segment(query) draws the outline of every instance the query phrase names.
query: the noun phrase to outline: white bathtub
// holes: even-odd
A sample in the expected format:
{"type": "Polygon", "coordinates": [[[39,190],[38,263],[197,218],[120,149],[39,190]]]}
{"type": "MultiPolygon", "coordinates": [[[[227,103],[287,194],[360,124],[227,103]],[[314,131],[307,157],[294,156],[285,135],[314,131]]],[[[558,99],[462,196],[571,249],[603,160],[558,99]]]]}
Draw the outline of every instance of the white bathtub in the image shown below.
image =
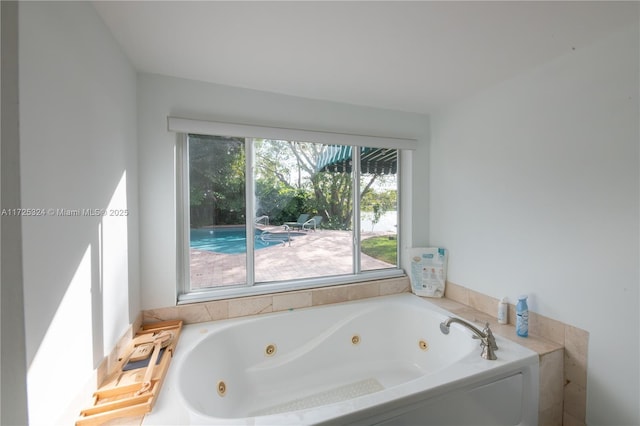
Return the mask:
{"type": "Polygon", "coordinates": [[[143,424],[275,425],[296,424],[403,425],[536,425],[538,408],[538,357],[536,353],[508,340],[496,337],[499,348],[496,361],[482,360],[478,340],[472,339],[472,333],[458,324],[453,324],[449,335],[442,334],[438,325],[450,314],[424,299],[405,293],[345,303],[266,314],[247,318],[204,323],[185,326],[164,386],[153,412],[146,416],[143,424]]]}

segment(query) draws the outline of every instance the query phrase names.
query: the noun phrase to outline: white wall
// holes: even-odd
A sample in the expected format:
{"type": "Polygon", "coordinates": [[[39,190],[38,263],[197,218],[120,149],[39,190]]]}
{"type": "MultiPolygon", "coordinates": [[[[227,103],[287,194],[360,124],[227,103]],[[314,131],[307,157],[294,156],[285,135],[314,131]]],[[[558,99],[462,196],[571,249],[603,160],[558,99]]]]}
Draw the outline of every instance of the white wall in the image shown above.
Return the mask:
{"type": "Polygon", "coordinates": [[[95,387],[92,372],[140,311],[137,245],[137,217],[136,74],[91,4],[86,2],[20,2],[19,7],[19,30],[22,208],[54,209],[45,217],[23,217],[23,248],[27,375],[30,424],[71,424],[79,412],[78,401],[86,403],[95,387]],[[56,209],[103,209],[107,208],[128,209],[129,217],[63,216],[56,209]]]}
{"type": "Polygon", "coordinates": [[[571,51],[553,62],[497,86],[432,117],[430,227],[430,242],[450,248],[449,280],[497,298],[508,295],[513,303],[519,293],[529,294],[531,310],[589,331],[587,424],[640,425],[638,369],[639,253],[639,35],[637,25],[581,50],[571,51]]]}
{"type": "MultiPolygon", "coordinates": [[[[420,147],[414,155],[423,162],[427,160],[428,136],[428,118],[421,115],[298,98],[289,96],[141,73],[138,78],[138,103],[140,202],[140,246],[142,301],[144,309],[172,306],[176,301],[176,264],[175,150],[176,135],[167,131],[167,116],[243,123],[371,135],[405,137],[419,139],[420,147]]],[[[423,236],[422,244],[426,243],[427,227],[425,220],[413,223],[415,234],[423,236]]],[[[421,192],[421,197],[414,197],[414,209],[424,213],[427,208],[427,197],[421,192]]],[[[427,182],[427,168],[422,168],[415,173],[420,182],[427,182]]]]}

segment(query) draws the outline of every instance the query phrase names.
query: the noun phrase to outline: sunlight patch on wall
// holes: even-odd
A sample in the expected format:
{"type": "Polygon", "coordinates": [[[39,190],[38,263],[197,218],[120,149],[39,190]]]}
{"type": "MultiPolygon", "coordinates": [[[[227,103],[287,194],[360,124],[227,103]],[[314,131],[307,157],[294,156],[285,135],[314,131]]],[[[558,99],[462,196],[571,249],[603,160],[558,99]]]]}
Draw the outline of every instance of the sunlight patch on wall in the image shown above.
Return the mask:
{"type": "Polygon", "coordinates": [[[108,205],[100,226],[100,284],[102,293],[103,313],[103,347],[106,355],[115,345],[129,324],[128,314],[129,310],[128,303],[129,286],[128,277],[128,231],[127,227],[128,217],[126,183],[126,170],[122,175],[108,205]]]}
{"type": "Polygon", "coordinates": [[[86,342],[92,342],[92,314],[91,291],[92,274],[91,265],[91,244],[86,250],[35,356],[28,370],[27,379],[30,424],[55,424],[78,393],[85,385],[93,369],[93,355],[91,345],[86,342]]]}

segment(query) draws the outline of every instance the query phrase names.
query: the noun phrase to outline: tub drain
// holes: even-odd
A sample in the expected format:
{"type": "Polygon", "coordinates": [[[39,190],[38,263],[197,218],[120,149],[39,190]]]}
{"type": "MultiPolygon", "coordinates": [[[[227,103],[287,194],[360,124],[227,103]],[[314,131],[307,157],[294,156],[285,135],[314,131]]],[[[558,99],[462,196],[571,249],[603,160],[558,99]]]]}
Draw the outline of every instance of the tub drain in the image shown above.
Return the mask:
{"type": "Polygon", "coordinates": [[[425,340],[420,340],[419,343],[420,350],[421,349],[426,351],[429,347],[426,341],[425,340]]]}
{"type": "Polygon", "coordinates": [[[351,339],[352,344],[356,345],[360,343],[360,336],[358,335],[353,335],[351,339]]]}

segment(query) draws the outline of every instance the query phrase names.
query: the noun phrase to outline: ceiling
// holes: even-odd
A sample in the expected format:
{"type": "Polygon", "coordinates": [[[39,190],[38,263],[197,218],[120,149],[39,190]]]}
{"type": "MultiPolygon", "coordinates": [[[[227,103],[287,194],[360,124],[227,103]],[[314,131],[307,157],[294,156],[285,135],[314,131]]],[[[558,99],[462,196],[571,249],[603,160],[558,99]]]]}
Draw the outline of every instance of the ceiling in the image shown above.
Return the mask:
{"type": "Polygon", "coordinates": [[[106,1],[93,4],[135,67],[140,71],[316,99],[427,114],[563,55],[574,54],[586,46],[629,25],[638,25],[638,2],[433,2],[367,1],[337,2],[269,2],[106,1]]]}

